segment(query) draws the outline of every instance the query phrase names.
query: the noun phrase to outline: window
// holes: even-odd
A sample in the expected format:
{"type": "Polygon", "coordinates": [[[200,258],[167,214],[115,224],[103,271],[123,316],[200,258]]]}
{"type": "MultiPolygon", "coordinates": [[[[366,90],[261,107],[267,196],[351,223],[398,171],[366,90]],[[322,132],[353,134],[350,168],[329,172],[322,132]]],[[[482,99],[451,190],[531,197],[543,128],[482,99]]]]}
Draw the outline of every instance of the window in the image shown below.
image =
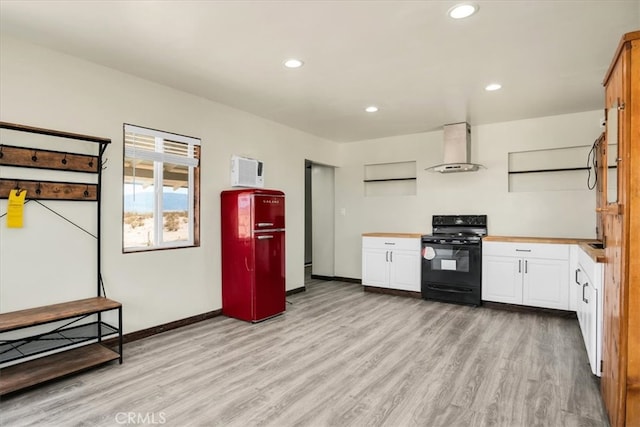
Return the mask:
{"type": "Polygon", "coordinates": [[[199,246],[199,179],[200,139],[124,124],[123,219],[123,252],[129,252],[184,247],[199,246]]]}

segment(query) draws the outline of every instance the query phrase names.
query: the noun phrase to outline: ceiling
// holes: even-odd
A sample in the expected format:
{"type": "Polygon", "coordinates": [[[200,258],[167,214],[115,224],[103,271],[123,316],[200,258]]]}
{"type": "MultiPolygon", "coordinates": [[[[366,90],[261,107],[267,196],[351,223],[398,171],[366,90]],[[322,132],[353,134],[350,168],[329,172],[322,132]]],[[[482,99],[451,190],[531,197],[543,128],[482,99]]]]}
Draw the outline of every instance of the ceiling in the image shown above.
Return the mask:
{"type": "Polygon", "coordinates": [[[0,32],[216,101],[333,141],[346,142],[437,130],[445,124],[466,121],[474,125],[592,110],[603,108],[602,80],[622,34],[640,28],[640,0],[542,1],[477,1],[479,12],[465,20],[451,20],[446,11],[459,1],[268,1],[62,1],[0,0],[0,32]],[[306,65],[296,70],[284,69],[282,62],[291,57],[302,59],[306,65]],[[486,92],[484,86],[497,81],[504,87],[496,92],[486,92]],[[372,103],[380,107],[377,113],[365,113],[364,108],[372,103]]]}

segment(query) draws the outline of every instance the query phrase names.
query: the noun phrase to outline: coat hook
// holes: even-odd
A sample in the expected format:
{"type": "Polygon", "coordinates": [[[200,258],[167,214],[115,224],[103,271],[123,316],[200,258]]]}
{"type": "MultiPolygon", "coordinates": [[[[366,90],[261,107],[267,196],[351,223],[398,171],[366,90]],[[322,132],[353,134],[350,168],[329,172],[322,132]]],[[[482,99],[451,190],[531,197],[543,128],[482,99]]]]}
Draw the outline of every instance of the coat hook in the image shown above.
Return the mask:
{"type": "Polygon", "coordinates": [[[38,160],[37,155],[37,151],[34,151],[32,156],[31,159],[32,161],[36,162],[38,160]]]}
{"type": "Polygon", "coordinates": [[[65,165],[67,164],[67,162],[66,158],[67,154],[65,153],[64,157],[61,161],[62,164],[65,165]]]}
{"type": "Polygon", "coordinates": [[[38,195],[42,194],[41,193],[41,183],[39,182],[38,181],[37,186],[35,192],[38,195]]]}
{"type": "Polygon", "coordinates": [[[19,181],[16,181],[14,190],[16,191],[16,196],[19,196],[22,191],[22,190],[19,185],[19,181]]]}
{"type": "Polygon", "coordinates": [[[0,145],[0,159],[3,158],[3,146],[0,145]]]}
{"type": "Polygon", "coordinates": [[[105,158],[104,161],[103,160],[101,167],[102,165],[102,170],[106,170],[106,166],[105,166],[108,160],[108,158],[105,158]]]}
{"type": "Polygon", "coordinates": [[[90,160],[88,164],[89,167],[93,167],[93,160],[90,160]]]}
{"type": "Polygon", "coordinates": [[[88,190],[89,186],[87,184],[87,186],[83,194],[84,194],[84,197],[89,197],[89,192],[88,190]]]}

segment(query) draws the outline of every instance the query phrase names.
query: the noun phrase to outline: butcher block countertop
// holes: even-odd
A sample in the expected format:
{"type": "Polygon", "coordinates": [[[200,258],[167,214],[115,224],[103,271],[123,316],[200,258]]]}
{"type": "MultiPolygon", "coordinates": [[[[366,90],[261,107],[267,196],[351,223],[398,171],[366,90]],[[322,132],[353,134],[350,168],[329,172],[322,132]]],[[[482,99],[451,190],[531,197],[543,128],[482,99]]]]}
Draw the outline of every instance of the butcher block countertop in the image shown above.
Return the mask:
{"type": "Polygon", "coordinates": [[[423,234],[419,233],[398,233],[378,232],[372,233],[363,233],[361,237],[372,237],[393,238],[421,238],[423,234]]]}
{"type": "Polygon", "coordinates": [[[605,262],[605,258],[604,249],[596,249],[590,246],[589,243],[598,243],[598,241],[593,239],[565,238],[541,237],[508,236],[494,236],[491,235],[483,237],[483,241],[490,242],[500,242],[523,243],[535,243],[558,244],[576,244],[582,249],[595,261],[599,263],[605,262]]]}
{"type": "Polygon", "coordinates": [[[585,253],[597,263],[604,263],[606,260],[605,253],[604,249],[596,249],[588,245],[588,243],[582,242],[578,245],[585,253]]]}

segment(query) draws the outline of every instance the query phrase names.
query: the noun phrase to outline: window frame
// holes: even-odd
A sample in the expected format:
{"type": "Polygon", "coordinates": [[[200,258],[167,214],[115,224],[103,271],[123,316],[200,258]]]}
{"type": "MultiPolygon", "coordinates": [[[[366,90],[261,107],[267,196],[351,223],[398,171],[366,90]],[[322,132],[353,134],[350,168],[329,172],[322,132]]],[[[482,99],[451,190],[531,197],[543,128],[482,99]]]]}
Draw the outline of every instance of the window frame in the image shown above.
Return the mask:
{"type": "Polygon", "coordinates": [[[200,179],[201,139],[180,134],[124,123],[123,131],[122,218],[122,253],[132,253],[196,247],[200,247],[200,179]],[[153,206],[153,216],[154,244],[150,246],[137,246],[125,247],[125,190],[126,180],[128,176],[126,166],[128,159],[141,159],[153,162],[153,183],[154,187],[153,206]],[[164,163],[188,166],[187,179],[188,209],[187,213],[189,234],[187,240],[160,242],[164,230],[163,211],[164,163]],[[143,150],[132,156],[127,143],[127,134],[132,132],[141,135],[154,138],[154,150],[143,150]],[[166,147],[163,141],[168,141],[172,144],[178,143],[187,145],[186,150],[188,156],[178,156],[163,152],[166,147]]]}

